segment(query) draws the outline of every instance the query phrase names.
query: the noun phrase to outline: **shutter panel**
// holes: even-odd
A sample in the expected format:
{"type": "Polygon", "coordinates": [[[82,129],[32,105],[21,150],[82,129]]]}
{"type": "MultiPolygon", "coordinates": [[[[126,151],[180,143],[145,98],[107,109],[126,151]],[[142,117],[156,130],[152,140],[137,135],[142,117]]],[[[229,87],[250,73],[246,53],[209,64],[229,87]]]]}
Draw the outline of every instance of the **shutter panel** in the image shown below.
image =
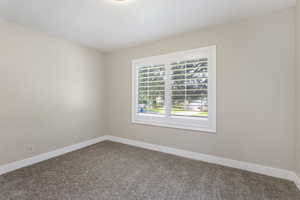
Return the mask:
{"type": "Polygon", "coordinates": [[[171,73],[170,77],[171,81],[172,101],[172,105],[171,116],[180,116],[197,117],[208,118],[208,58],[198,58],[200,59],[186,60],[182,60],[177,62],[171,63],[171,73]]]}
{"type": "Polygon", "coordinates": [[[138,71],[138,113],[153,114],[165,114],[165,110],[164,106],[165,100],[165,65],[154,65],[152,66],[148,66],[140,67],[138,71]]]}

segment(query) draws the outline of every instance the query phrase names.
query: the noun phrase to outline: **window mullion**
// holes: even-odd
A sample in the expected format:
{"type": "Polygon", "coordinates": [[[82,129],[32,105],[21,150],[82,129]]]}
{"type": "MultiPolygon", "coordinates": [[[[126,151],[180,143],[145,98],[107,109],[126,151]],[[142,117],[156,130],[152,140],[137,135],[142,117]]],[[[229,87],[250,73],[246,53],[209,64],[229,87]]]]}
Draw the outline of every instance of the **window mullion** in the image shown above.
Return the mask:
{"type": "Polygon", "coordinates": [[[166,67],[165,70],[166,68],[165,79],[165,106],[166,112],[165,110],[166,116],[167,117],[169,118],[171,116],[172,104],[172,96],[171,98],[172,93],[171,88],[172,90],[171,81],[171,65],[168,63],[166,63],[166,67]]]}

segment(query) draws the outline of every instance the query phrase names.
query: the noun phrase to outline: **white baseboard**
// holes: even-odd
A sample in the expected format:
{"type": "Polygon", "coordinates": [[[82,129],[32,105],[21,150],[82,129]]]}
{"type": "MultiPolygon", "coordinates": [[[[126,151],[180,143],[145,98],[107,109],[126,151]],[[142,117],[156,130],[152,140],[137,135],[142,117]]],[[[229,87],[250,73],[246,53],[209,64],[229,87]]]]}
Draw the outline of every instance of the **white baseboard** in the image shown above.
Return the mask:
{"type": "Polygon", "coordinates": [[[0,166],[0,175],[25,167],[68,153],[103,141],[108,140],[138,147],[170,154],[188,158],[192,159],[206,162],[225,166],[239,169],[253,172],[270,176],[284,179],[289,180],[295,182],[300,191],[300,178],[292,171],[274,168],[261,165],[234,160],[194,152],[157,145],[129,139],[107,135],[76,144],[59,149],[49,152],[45,153],[29,158],[0,166]]]}
{"type": "Polygon", "coordinates": [[[233,160],[220,157],[197,153],[184,150],[178,149],[157,145],[152,144],[128,139],[112,136],[108,136],[108,139],[111,141],[117,142],[134,146],[152,150],[166,153],[175,155],[192,159],[206,162],[225,166],[239,169],[253,172],[274,177],[288,180],[295,181],[294,174],[293,172],[286,170],[274,168],[256,164],[233,160]]]}
{"type": "Polygon", "coordinates": [[[294,181],[299,190],[300,190],[300,178],[295,172],[294,174],[294,181]]]}
{"type": "Polygon", "coordinates": [[[49,152],[45,153],[32,157],[22,160],[14,162],[0,166],[0,175],[25,167],[50,159],[76,150],[104,141],[108,139],[108,136],[103,136],[97,138],[86,141],[80,143],[65,147],[49,152]]]}

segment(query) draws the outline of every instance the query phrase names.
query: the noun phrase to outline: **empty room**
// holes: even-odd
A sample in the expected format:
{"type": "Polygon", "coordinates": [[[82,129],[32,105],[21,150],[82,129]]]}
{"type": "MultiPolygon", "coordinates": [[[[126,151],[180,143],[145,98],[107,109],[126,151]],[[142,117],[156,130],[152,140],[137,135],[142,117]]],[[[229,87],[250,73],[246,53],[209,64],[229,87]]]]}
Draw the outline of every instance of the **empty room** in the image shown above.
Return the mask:
{"type": "Polygon", "coordinates": [[[0,0],[0,200],[300,200],[300,0],[48,0],[0,0]]]}

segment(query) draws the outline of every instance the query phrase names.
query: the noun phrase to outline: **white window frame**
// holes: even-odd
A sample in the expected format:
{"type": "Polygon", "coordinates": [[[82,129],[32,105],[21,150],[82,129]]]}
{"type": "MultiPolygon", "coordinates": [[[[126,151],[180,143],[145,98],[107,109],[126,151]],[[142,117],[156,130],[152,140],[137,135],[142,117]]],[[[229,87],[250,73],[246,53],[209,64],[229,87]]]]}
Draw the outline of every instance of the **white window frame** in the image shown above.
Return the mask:
{"type": "MultiPolygon", "coordinates": [[[[174,128],[193,130],[199,131],[206,132],[216,133],[216,46],[211,46],[207,47],[201,48],[191,50],[178,52],[134,60],[132,62],[132,123],[158,126],[174,128]],[[181,116],[172,116],[167,113],[166,115],[146,114],[137,112],[138,108],[138,71],[139,67],[153,65],[162,64],[166,64],[166,74],[170,73],[170,63],[175,60],[186,57],[186,56],[199,55],[206,55],[208,58],[208,113],[208,119],[191,117],[181,116]]],[[[165,106],[170,103],[165,102],[165,106]]],[[[168,93],[167,89],[164,93],[168,93]]],[[[165,80],[167,83],[168,79],[165,80]]]]}

